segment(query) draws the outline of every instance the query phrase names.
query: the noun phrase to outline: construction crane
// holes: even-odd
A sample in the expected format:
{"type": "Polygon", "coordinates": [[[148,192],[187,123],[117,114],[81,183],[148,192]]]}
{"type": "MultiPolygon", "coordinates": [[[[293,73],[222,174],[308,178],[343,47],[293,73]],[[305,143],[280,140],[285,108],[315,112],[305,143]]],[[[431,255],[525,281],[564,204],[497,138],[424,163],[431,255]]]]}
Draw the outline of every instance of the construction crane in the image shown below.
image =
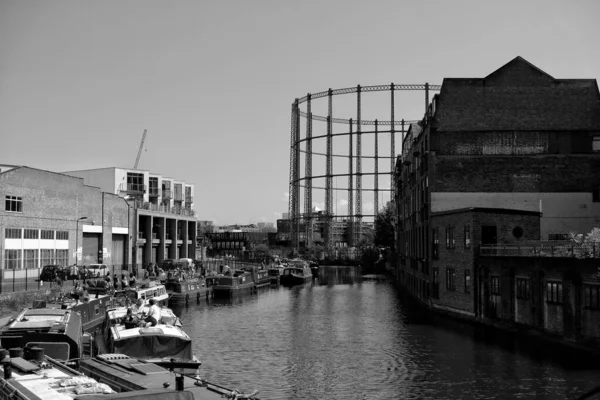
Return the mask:
{"type": "Polygon", "coordinates": [[[141,155],[145,140],[147,131],[145,128],[141,141],[141,142],[137,156],[134,167],[132,168],[137,169],[141,155]]]}

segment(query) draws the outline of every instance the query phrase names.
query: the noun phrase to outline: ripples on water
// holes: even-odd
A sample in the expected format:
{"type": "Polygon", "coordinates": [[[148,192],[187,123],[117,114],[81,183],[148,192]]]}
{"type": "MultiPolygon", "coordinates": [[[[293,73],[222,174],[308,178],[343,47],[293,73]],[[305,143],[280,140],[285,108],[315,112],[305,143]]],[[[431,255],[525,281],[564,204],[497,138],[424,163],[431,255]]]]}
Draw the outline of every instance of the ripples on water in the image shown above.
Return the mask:
{"type": "Polygon", "coordinates": [[[278,287],[263,289],[257,294],[224,299],[176,311],[181,314],[186,332],[193,338],[195,354],[203,361],[202,371],[205,379],[244,391],[260,390],[260,399],[457,399],[464,398],[493,399],[572,399],[600,383],[600,370],[568,368],[543,353],[533,353],[498,334],[489,334],[463,324],[427,318],[400,299],[395,288],[386,281],[362,280],[352,268],[321,267],[320,276],[315,282],[291,288],[278,287]]]}

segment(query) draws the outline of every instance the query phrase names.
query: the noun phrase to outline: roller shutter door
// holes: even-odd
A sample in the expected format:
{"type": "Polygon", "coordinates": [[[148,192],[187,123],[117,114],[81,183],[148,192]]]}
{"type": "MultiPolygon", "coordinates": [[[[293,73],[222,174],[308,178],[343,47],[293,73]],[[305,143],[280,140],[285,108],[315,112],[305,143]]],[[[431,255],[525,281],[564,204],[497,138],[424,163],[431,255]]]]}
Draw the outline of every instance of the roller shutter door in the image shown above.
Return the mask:
{"type": "Polygon", "coordinates": [[[126,235],[118,235],[112,234],[112,264],[116,266],[124,265],[126,257],[125,254],[126,248],[125,243],[126,235]]]}
{"type": "Polygon", "coordinates": [[[82,257],[82,264],[90,264],[97,263],[98,261],[100,237],[100,233],[89,233],[83,232],[82,257]]]}

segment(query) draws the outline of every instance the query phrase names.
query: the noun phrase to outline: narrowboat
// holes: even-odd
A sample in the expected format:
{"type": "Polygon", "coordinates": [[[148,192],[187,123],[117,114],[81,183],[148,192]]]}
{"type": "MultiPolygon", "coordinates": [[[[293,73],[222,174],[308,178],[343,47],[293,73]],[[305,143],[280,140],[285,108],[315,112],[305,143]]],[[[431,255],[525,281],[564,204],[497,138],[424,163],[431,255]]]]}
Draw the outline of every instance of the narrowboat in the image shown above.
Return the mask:
{"type": "Polygon", "coordinates": [[[115,291],[115,297],[121,297],[129,300],[134,305],[138,299],[142,299],[146,305],[150,299],[154,299],[158,305],[167,306],[169,298],[165,285],[159,283],[155,281],[150,281],[147,283],[134,288],[128,288],[124,290],[115,291]]]}
{"type": "Polygon", "coordinates": [[[165,285],[167,292],[169,295],[169,301],[168,303],[169,307],[181,306],[182,305],[188,306],[194,302],[198,305],[202,300],[207,300],[212,297],[212,288],[205,286],[204,281],[200,278],[193,278],[184,280],[176,278],[171,278],[166,281],[165,285]]]}
{"type": "MultiPolygon", "coordinates": [[[[121,354],[103,354],[93,358],[86,359],[81,362],[80,371],[93,378],[103,382],[119,393],[115,398],[134,400],[223,400],[223,398],[236,399],[257,399],[258,390],[246,394],[202,379],[199,374],[177,374],[176,369],[169,365],[165,367],[146,363],[142,360],[121,354]]],[[[112,400],[113,395],[105,395],[101,397],[90,396],[80,400],[112,400]]]]}
{"type": "Polygon", "coordinates": [[[75,370],[45,355],[43,349],[34,348],[36,351],[26,358],[20,357],[15,357],[8,359],[4,358],[5,362],[0,364],[0,399],[35,400],[51,400],[90,399],[94,397],[89,395],[100,394],[105,397],[116,393],[108,384],[101,383],[94,379],[86,376],[75,370]]]}
{"type": "Polygon", "coordinates": [[[289,286],[306,283],[312,280],[313,276],[312,272],[306,261],[300,260],[290,260],[287,267],[285,267],[283,273],[280,278],[281,284],[289,286]]]}
{"type": "Polygon", "coordinates": [[[269,286],[271,282],[271,278],[267,269],[260,269],[256,266],[245,266],[240,269],[251,273],[255,284],[255,287],[258,288],[269,286]]]}
{"type": "Polygon", "coordinates": [[[161,309],[161,320],[157,325],[150,327],[126,326],[123,320],[126,311],[121,308],[108,311],[103,333],[105,353],[118,353],[143,360],[147,362],[162,365],[176,361],[179,373],[193,373],[200,367],[201,363],[192,352],[192,340],[181,328],[181,324],[177,323],[178,319],[171,324],[160,323],[164,321],[161,309]]]}
{"type": "Polygon", "coordinates": [[[97,328],[101,326],[104,321],[107,310],[112,307],[112,297],[109,295],[91,295],[89,299],[79,299],[79,296],[67,295],[58,294],[59,296],[48,301],[34,301],[33,308],[68,309],[78,314],[81,318],[84,332],[92,333],[97,328]]]}
{"type": "Polygon", "coordinates": [[[47,356],[69,365],[77,365],[78,361],[83,357],[84,349],[91,354],[94,346],[92,336],[88,333],[84,333],[81,316],[71,309],[26,308],[14,317],[10,318],[6,324],[0,328],[0,338],[3,349],[21,349],[25,354],[33,347],[43,348],[47,356]]]}
{"type": "Polygon", "coordinates": [[[222,274],[206,278],[207,286],[211,286],[215,297],[222,296],[229,296],[240,293],[248,292],[252,292],[256,289],[252,274],[250,272],[242,270],[230,270],[227,276],[222,274]]]}

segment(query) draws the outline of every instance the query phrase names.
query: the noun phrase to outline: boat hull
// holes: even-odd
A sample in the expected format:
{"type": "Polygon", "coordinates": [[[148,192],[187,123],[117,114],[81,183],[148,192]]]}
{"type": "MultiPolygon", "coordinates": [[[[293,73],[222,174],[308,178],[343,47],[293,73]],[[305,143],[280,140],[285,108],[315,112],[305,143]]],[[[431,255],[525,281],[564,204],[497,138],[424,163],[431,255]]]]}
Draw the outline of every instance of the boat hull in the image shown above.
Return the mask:
{"type": "Polygon", "coordinates": [[[195,303],[199,304],[203,301],[207,301],[213,297],[213,288],[204,286],[201,281],[196,280],[192,281],[185,281],[174,283],[166,282],[167,291],[170,295],[169,300],[169,307],[180,306],[188,306],[195,303]]]}

